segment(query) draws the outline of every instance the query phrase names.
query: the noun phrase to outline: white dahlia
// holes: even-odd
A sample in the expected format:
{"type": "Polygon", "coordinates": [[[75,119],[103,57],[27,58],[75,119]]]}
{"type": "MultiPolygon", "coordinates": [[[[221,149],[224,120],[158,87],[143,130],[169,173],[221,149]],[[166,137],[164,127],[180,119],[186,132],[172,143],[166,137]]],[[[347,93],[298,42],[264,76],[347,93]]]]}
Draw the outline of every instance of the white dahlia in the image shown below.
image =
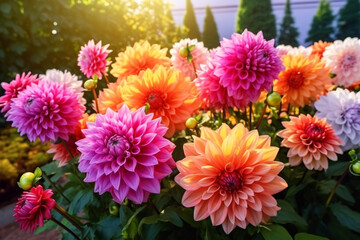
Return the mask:
{"type": "Polygon", "coordinates": [[[312,47],[307,47],[301,46],[297,47],[293,47],[289,45],[285,45],[281,44],[282,45],[278,45],[276,48],[278,51],[278,55],[280,56],[287,55],[291,55],[295,56],[301,54],[306,57],[310,55],[312,50],[312,47]]]}

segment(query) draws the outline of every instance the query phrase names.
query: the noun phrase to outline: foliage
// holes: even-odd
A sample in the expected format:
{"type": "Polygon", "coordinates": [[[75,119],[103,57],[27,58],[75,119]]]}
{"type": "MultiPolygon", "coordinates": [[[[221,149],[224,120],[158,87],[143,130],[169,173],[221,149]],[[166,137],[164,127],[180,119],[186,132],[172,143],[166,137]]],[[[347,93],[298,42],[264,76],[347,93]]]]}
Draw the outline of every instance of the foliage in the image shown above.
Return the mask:
{"type": "Polygon", "coordinates": [[[216,23],[211,9],[210,6],[207,6],[206,9],[206,13],[204,21],[203,41],[206,48],[207,47],[209,49],[215,48],[219,46],[219,42],[220,40],[218,32],[216,23]]]}
{"type": "Polygon", "coordinates": [[[278,39],[278,44],[290,45],[294,47],[298,46],[298,42],[296,38],[298,37],[299,33],[297,29],[294,25],[294,20],[292,16],[291,9],[290,0],[286,0],[285,11],[285,12],[281,26],[280,31],[280,35],[278,39]]]}
{"type": "Polygon", "coordinates": [[[315,15],[312,21],[311,27],[308,33],[308,36],[305,41],[311,43],[316,42],[320,40],[324,41],[331,42],[334,40],[332,36],[335,30],[332,24],[335,17],[332,12],[331,5],[330,7],[330,2],[325,0],[321,0],[319,4],[319,6],[315,15]]]}
{"type": "Polygon", "coordinates": [[[339,14],[336,37],[341,40],[345,39],[347,37],[360,37],[360,5],[359,0],[347,0],[346,4],[340,9],[339,14]]]}
{"type": "Polygon", "coordinates": [[[251,0],[240,0],[239,7],[237,13],[236,23],[235,30],[238,33],[242,33],[246,29],[252,32],[256,33],[262,31],[266,39],[276,39],[276,20],[274,15],[272,11],[272,5],[270,0],[259,0],[255,1],[251,0]]]}
{"type": "Polygon", "coordinates": [[[186,0],[186,9],[185,14],[183,20],[183,26],[187,29],[188,29],[187,37],[191,39],[198,39],[200,42],[201,38],[201,34],[197,23],[196,17],[193,6],[191,0],[186,0]]]}

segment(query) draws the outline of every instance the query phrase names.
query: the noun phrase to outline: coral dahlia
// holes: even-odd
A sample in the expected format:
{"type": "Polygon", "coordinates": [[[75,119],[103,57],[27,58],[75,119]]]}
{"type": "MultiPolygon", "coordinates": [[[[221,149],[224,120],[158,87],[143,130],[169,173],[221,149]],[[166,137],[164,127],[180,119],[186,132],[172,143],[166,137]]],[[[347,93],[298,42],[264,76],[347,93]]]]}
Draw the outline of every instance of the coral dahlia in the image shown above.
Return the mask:
{"type": "Polygon", "coordinates": [[[310,57],[317,57],[321,59],[323,56],[323,54],[326,49],[326,47],[330,46],[334,43],[328,42],[324,42],[320,40],[321,41],[316,42],[312,45],[312,49],[311,52],[310,57]]]}
{"type": "Polygon", "coordinates": [[[14,210],[16,214],[12,215],[16,218],[16,222],[20,222],[20,228],[26,231],[29,229],[32,233],[39,226],[44,226],[43,219],[50,219],[51,215],[50,210],[55,206],[56,202],[51,197],[53,194],[52,190],[50,189],[44,191],[42,186],[40,184],[39,186],[31,188],[30,191],[24,191],[20,198],[19,198],[14,210]]]}
{"type": "Polygon", "coordinates": [[[227,88],[228,95],[238,100],[248,102],[256,102],[261,92],[265,89],[270,92],[274,79],[276,79],[280,71],[283,70],[283,66],[279,56],[277,55],[277,51],[274,47],[274,40],[268,41],[265,40],[261,31],[256,35],[246,30],[241,34],[234,33],[231,39],[224,39],[221,43],[221,48],[217,51],[215,59],[216,63],[215,75],[220,76],[220,84],[227,88]]]}
{"type": "MultiPolygon", "coordinates": [[[[104,88],[103,91],[99,92],[98,102],[99,108],[99,113],[104,114],[106,113],[107,108],[113,109],[111,110],[117,111],[122,107],[123,103],[123,101],[121,91],[125,82],[126,81],[116,81],[118,82],[108,84],[108,88],[104,88]]],[[[94,105],[96,104],[94,103],[92,108],[96,109],[94,105]]]]}
{"type": "Polygon", "coordinates": [[[0,97],[0,107],[3,107],[2,108],[1,112],[5,112],[9,110],[10,108],[11,100],[16,98],[19,92],[20,92],[33,83],[36,84],[41,80],[41,78],[37,78],[37,75],[31,75],[31,72],[27,73],[28,74],[22,73],[21,75],[17,74],[14,80],[13,80],[9,83],[4,83],[6,82],[1,83],[1,85],[5,91],[4,95],[0,97]]]}
{"type": "Polygon", "coordinates": [[[100,40],[96,45],[94,40],[89,40],[89,42],[83,46],[82,46],[78,56],[78,65],[83,73],[89,78],[93,77],[94,73],[101,80],[103,74],[107,75],[106,70],[107,67],[111,62],[107,60],[108,54],[112,52],[112,50],[108,50],[109,44],[102,46],[102,42],[100,40]]]}
{"type": "Polygon", "coordinates": [[[334,41],[334,44],[326,48],[323,54],[323,59],[326,63],[326,67],[330,68],[332,73],[337,74],[333,79],[334,84],[341,86],[348,87],[354,83],[359,81],[360,77],[360,42],[358,38],[353,38],[347,37],[344,41],[338,40],[334,41]]]}
{"type": "Polygon", "coordinates": [[[38,136],[42,142],[53,140],[55,141],[59,138],[66,140],[68,140],[68,134],[74,132],[74,128],[82,117],[85,107],[81,105],[76,94],[66,87],[65,83],[60,84],[56,82],[48,81],[40,81],[37,85],[33,84],[19,93],[17,98],[12,101],[10,110],[6,114],[7,120],[13,122],[12,126],[17,128],[21,135],[27,134],[28,139],[31,141],[35,141],[38,136]]]}
{"type": "Polygon", "coordinates": [[[118,57],[115,58],[116,62],[111,65],[112,67],[111,74],[119,79],[125,78],[131,75],[138,75],[141,71],[154,68],[157,65],[162,65],[166,67],[170,67],[170,59],[166,56],[167,48],[161,49],[161,46],[157,44],[150,45],[150,43],[146,41],[135,43],[133,47],[127,47],[125,51],[118,54],[118,57]]]}
{"type": "Polygon", "coordinates": [[[200,66],[203,64],[206,64],[208,56],[208,49],[204,46],[203,42],[198,42],[197,39],[192,39],[186,38],[188,39],[183,39],[173,45],[173,47],[170,51],[171,56],[171,61],[174,67],[175,68],[183,72],[184,75],[191,78],[191,80],[195,79],[196,75],[195,71],[200,70],[200,66]],[[187,58],[180,55],[180,48],[187,48],[191,46],[194,46],[190,52],[192,56],[191,63],[187,58]]]}
{"type": "Polygon", "coordinates": [[[345,151],[351,149],[360,147],[360,92],[351,92],[346,89],[344,90],[339,88],[334,91],[330,92],[325,96],[321,96],[319,100],[314,103],[314,105],[317,111],[316,114],[320,119],[326,119],[326,122],[330,124],[333,129],[335,130],[335,134],[344,142],[344,146],[341,148],[345,151]]]}
{"type": "Polygon", "coordinates": [[[280,131],[277,135],[283,138],[281,145],[289,148],[287,156],[291,165],[294,166],[300,165],[302,161],[307,169],[322,170],[328,168],[328,158],[331,160],[336,161],[337,157],[336,153],[343,154],[340,146],[344,143],[336,136],[334,131],[329,124],[327,124],[325,119],[320,120],[315,116],[300,114],[300,117],[290,117],[290,121],[281,122],[286,129],[280,131]]]}
{"type": "Polygon", "coordinates": [[[95,182],[95,187],[94,191],[102,195],[105,191],[110,192],[115,202],[121,203],[126,197],[134,202],[138,204],[147,201],[150,193],[160,193],[160,183],[161,179],[170,174],[175,166],[175,164],[171,154],[175,145],[163,137],[168,129],[160,123],[160,119],[153,119],[153,114],[146,115],[143,107],[132,113],[127,106],[125,104],[117,113],[110,109],[103,115],[98,114],[94,123],[88,122],[88,129],[83,130],[85,138],[76,142],[81,153],[78,169],[86,174],[85,182],[95,182]]]}
{"type": "Polygon", "coordinates": [[[149,112],[154,114],[154,118],[161,117],[162,124],[169,128],[165,136],[170,137],[177,131],[185,129],[185,123],[188,118],[192,116],[193,112],[198,109],[201,103],[197,96],[195,83],[191,82],[189,78],[184,77],[180,71],[176,69],[171,69],[160,66],[153,70],[147,70],[138,76],[132,76],[127,79],[122,92],[122,97],[125,104],[132,108],[138,109],[148,103],[150,107],[149,112]]]}
{"type": "Polygon", "coordinates": [[[274,91],[278,92],[279,94],[284,95],[282,99],[283,103],[288,103],[293,106],[298,106],[303,107],[317,100],[318,96],[325,93],[331,84],[331,79],[329,76],[329,69],[325,68],[325,63],[317,58],[304,57],[302,54],[294,56],[290,55],[286,55],[282,57],[283,63],[285,65],[285,69],[278,75],[278,79],[274,83],[274,91]]]}
{"type": "Polygon", "coordinates": [[[185,158],[176,164],[180,173],[175,177],[175,181],[186,190],[181,201],[185,207],[194,207],[194,220],[199,221],[210,216],[213,225],[222,225],[224,231],[228,234],[237,226],[245,229],[249,222],[255,227],[262,222],[268,221],[270,217],[276,215],[279,208],[275,199],[272,195],[281,191],[287,187],[286,181],[277,175],[284,168],[283,163],[274,161],[278,151],[277,147],[270,146],[270,137],[265,135],[259,136],[257,130],[249,131],[241,124],[237,124],[232,130],[225,124],[215,131],[205,127],[201,128],[201,137],[194,137],[194,143],[185,143],[184,148],[185,158]]]}

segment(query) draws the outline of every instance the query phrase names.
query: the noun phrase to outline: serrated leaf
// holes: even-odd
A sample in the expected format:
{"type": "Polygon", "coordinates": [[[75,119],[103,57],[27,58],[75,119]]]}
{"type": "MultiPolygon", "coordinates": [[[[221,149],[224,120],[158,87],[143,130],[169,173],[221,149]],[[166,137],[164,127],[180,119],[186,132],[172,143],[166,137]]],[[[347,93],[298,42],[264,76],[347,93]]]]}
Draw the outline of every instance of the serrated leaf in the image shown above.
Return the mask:
{"type": "Polygon", "coordinates": [[[291,236],[285,228],[279,225],[272,224],[267,226],[270,230],[270,231],[264,228],[261,228],[261,233],[265,240],[293,240],[291,236]]]}
{"type": "Polygon", "coordinates": [[[311,234],[305,233],[299,233],[295,235],[294,240],[330,240],[327,238],[311,234]]]}
{"type": "Polygon", "coordinates": [[[341,224],[342,225],[356,232],[360,233],[360,213],[356,212],[352,210],[348,207],[339,203],[334,203],[336,204],[331,204],[330,207],[333,213],[337,218],[341,224]]]}
{"type": "Polygon", "coordinates": [[[278,205],[281,209],[282,210],[278,211],[277,216],[276,216],[272,218],[274,222],[283,224],[290,223],[291,223],[295,225],[303,225],[299,227],[302,227],[307,226],[307,222],[297,213],[289,202],[279,199],[281,200],[277,200],[278,204],[278,205]]]}

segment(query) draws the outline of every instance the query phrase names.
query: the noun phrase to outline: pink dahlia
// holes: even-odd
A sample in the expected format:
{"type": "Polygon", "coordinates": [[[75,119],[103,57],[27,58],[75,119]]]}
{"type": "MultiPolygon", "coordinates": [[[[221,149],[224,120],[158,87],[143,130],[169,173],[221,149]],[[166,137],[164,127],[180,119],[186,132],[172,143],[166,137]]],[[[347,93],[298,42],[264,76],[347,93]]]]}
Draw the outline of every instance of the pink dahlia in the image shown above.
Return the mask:
{"type": "Polygon", "coordinates": [[[256,35],[250,32],[246,30],[241,34],[234,33],[231,39],[224,39],[221,43],[221,47],[219,51],[217,51],[215,59],[216,63],[215,75],[220,76],[220,84],[227,88],[227,94],[235,99],[247,102],[256,102],[262,91],[265,90],[270,91],[273,84],[273,80],[276,79],[281,70],[284,68],[275,48],[274,47],[274,40],[267,41],[265,40],[261,31],[256,35]]]}
{"type": "Polygon", "coordinates": [[[227,89],[220,84],[220,78],[214,74],[215,69],[214,58],[216,52],[219,48],[211,51],[209,59],[206,64],[201,65],[200,69],[198,72],[198,77],[194,81],[196,84],[197,89],[199,93],[199,97],[204,103],[206,108],[212,107],[218,110],[229,107],[236,107],[240,108],[245,106],[246,102],[239,101],[235,99],[227,94],[227,89]]]}
{"type": "Polygon", "coordinates": [[[179,42],[174,44],[172,49],[170,51],[171,56],[171,61],[175,69],[182,71],[184,75],[191,78],[191,80],[195,79],[196,75],[195,71],[200,70],[200,64],[206,64],[208,56],[208,49],[204,46],[203,42],[199,42],[195,39],[191,39],[187,38],[188,39],[183,39],[179,42]],[[192,56],[192,62],[189,62],[187,58],[180,56],[180,49],[184,47],[184,48],[194,46],[194,48],[190,51],[192,56]],[[194,69],[195,66],[195,70],[194,69]]]}
{"type": "Polygon", "coordinates": [[[47,81],[41,81],[37,84],[32,84],[31,86],[20,92],[17,98],[12,101],[10,109],[6,114],[7,120],[13,122],[12,126],[17,128],[21,135],[27,134],[29,140],[34,142],[38,136],[42,142],[53,140],[55,141],[59,138],[66,140],[68,140],[68,134],[74,132],[74,128],[79,122],[85,109],[80,103],[78,99],[78,95],[66,87],[64,83],[60,84],[55,82],[47,81]]]}
{"type": "Polygon", "coordinates": [[[51,215],[50,210],[57,204],[51,197],[53,194],[52,190],[50,189],[44,191],[42,186],[40,184],[39,186],[31,188],[29,192],[28,191],[24,191],[20,198],[19,198],[14,210],[15,214],[13,215],[16,219],[16,222],[20,222],[20,228],[26,231],[29,229],[32,233],[35,229],[36,231],[37,226],[43,226],[43,219],[50,219],[51,215]]]}
{"type": "Polygon", "coordinates": [[[0,97],[0,107],[3,107],[2,108],[1,112],[5,112],[9,110],[10,108],[11,100],[17,97],[18,93],[23,90],[28,86],[32,84],[33,83],[37,84],[41,79],[42,78],[37,78],[37,75],[31,75],[31,72],[30,72],[26,74],[22,72],[22,75],[17,74],[14,80],[13,80],[9,83],[4,83],[6,82],[1,83],[1,85],[4,89],[5,90],[5,94],[4,95],[0,97]]]}
{"type": "Polygon", "coordinates": [[[79,161],[79,171],[86,173],[85,182],[95,182],[95,187],[94,191],[102,194],[107,191],[112,195],[114,201],[121,203],[126,197],[138,204],[147,201],[150,193],[160,193],[160,180],[169,174],[176,165],[171,154],[175,146],[168,140],[163,137],[167,130],[165,126],[160,123],[161,119],[159,118],[152,120],[153,114],[146,115],[143,107],[134,112],[130,111],[126,104],[118,112],[108,109],[104,115],[98,114],[94,123],[88,123],[88,129],[83,130],[85,138],[78,141],[76,143],[81,154],[79,161]]]}
{"type": "Polygon", "coordinates": [[[80,66],[81,71],[89,78],[96,74],[99,79],[101,79],[103,74],[107,75],[106,73],[106,69],[107,67],[111,62],[106,59],[108,56],[108,54],[113,51],[111,50],[106,49],[108,48],[109,44],[102,46],[102,44],[100,40],[96,45],[93,40],[89,40],[88,44],[85,44],[85,46],[82,46],[80,52],[78,56],[78,66],[80,66]]]}

